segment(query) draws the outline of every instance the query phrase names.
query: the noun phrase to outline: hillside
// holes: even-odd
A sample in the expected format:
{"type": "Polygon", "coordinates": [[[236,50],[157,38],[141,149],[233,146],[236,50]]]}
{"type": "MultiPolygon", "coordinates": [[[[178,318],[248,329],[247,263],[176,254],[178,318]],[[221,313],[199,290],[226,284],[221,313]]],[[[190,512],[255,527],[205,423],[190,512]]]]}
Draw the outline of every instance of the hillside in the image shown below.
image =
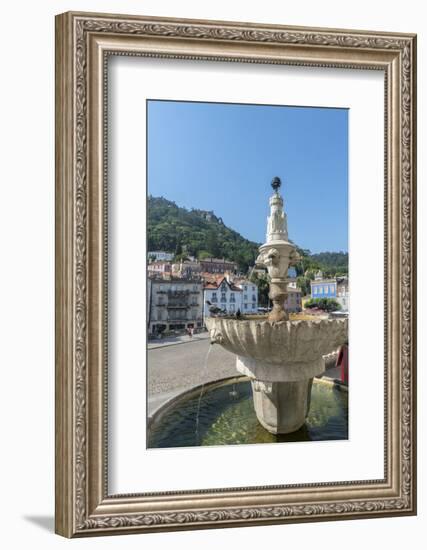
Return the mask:
{"type": "Polygon", "coordinates": [[[304,251],[298,250],[303,257],[301,268],[301,272],[304,272],[308,270],[316,270],[320,269],[326,276],[332,276],[336,274],[344,275],[348,273],[348,252],[323,252],[311,254],[310,251],[302,250],[304,251]]]}
{"type": "MultiPolygon", "coordinates": [[[[164,198],[148,196],[148,250],[162,250],[175,253],[177,256],[186,254],[200,258],[209,257],[217,257],[237,262],[241,271],[246,272],[254,263],[260,243],[255,243],[244,238],[239,233],[224,225],[222,219],[210,211],[183,208],[164,198]]],[[[321,269],[329,274],[348,272],[348,253],[340,252],[324,252],[312,255],[308,250],[297,249],[303,257],[303,262],[297,268],[298,276],[308,269],[321,269]]]]}
{"type": "Polygon", "coordinates": [[[148,250],[165,250],[179,254],[186,253],[200,258],[207,257],[218,257],[237,262],[241,271],[247,271],[248,267],[254,263],[259,245],[244,238],[237,232],[224,225],[223,221],[212,212],[193,209],[189,210],[178,206],[173,202],[163,198],[149,196],[148,203],[148,250]]]}

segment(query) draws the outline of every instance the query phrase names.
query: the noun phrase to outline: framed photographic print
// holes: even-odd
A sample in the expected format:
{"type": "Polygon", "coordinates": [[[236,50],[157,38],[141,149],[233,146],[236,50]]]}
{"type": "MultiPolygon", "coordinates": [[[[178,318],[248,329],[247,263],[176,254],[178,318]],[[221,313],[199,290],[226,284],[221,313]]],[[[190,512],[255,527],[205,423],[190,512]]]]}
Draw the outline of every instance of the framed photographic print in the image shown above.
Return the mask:
{"type": "Polygon", "coordinates": [[[416,282],[415,186],[416,42],[415,35],[69,12],[56,17],[56,532],[67,537],[405,515],[416,514],[415,300],[416,282]]]}

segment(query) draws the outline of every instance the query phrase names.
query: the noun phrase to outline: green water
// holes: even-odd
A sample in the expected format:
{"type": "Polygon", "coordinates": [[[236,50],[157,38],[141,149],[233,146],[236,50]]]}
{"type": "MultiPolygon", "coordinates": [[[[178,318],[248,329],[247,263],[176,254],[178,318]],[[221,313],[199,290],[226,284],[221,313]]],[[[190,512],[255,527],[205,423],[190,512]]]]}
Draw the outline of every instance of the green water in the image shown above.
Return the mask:
{"type": "Polygon", "coordinates": [[[258,422],[253,406],[251,384],[247,381],[215,388],[204,393],[201,400],[197,434],[196,423],[199,395],[173,404],[168,411],[163,414],[159,422],[155,422],[149,431],[148,448],[183,447],[204,445],[227,445],[299,441],[348,440],[348,393],[323,383],[313,383],[310,412],[305,424],[300,430],[287,435],[274,435],[265,430],[258,422]]]}

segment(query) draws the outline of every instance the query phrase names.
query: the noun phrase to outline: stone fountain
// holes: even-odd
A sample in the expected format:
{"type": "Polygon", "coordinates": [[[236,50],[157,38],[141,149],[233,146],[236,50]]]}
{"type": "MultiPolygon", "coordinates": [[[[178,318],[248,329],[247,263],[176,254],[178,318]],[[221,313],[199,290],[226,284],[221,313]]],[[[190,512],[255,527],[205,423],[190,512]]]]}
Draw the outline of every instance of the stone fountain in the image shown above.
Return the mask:
{"type": "Polygon", "coordinates": [[[256,264],[267,269],[270,281],[269,296],[273,305],[267,319],[254,320],[225,317],[206,317],[206,324],[210,333],[211,343],[216,343],[235,354],[237,370],[251,379],[255,412],[261,425],[272,434],[283,434],[290,433],[302,427],[309,412],[313,378],[325,371],[324,356],[334,351],[348,340],[348,319],[299,320],[291,321],[285,307],[288,281],[287,276],[289,267],[297,263],[300,259],[295,247],[288,239],[287,220],[282,197],[279,192],[281,181],[276,176],[272,182],[274,192],[270,199],[270,214],[267,221],[267,242],[260,246],[256,264]]]}

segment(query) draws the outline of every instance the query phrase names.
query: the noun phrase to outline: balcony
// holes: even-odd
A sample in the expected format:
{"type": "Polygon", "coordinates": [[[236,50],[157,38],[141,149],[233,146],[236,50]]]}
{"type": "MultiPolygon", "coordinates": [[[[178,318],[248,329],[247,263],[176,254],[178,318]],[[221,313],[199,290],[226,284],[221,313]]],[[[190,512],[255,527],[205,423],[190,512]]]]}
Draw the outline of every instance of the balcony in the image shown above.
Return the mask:
{"type": "Polygon", "coordinates": [[[176,298],[188,296],[190,293],[190,291],[188,290],[169,290],[168,293],[169,297],[176,297],[176,298]]]}

